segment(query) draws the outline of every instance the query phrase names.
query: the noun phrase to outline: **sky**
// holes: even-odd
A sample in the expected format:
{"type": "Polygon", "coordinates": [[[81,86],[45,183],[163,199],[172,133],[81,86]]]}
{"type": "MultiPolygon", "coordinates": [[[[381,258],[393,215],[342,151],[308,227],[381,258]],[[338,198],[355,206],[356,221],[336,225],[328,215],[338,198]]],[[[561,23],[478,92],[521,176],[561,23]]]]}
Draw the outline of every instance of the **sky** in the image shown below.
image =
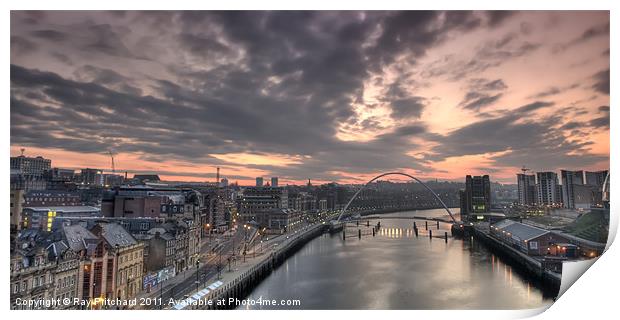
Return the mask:
{"type": "Polygon", "coordinates": [[[609,168],[609,51],[609,11],[366,11],[244,11],[46,11],[11,11],[11,96],[10,107],[11,155],[43,156],[52,159],[52,166],[66,168],[98,168],[111,171],[110,152],[114,153],[116,172],[156,173],[168,181],[214,181],[217,166],[222,176],[242,184],[252,183],[257,176],[278,176],[281,184],[298,184],[307,181],[320,182],[361,183],[385,171],[403,171],[421,179],[464,180],[465,175],[489,174],[493,181],[514,183],[522,165],[535,171],[567,169],[602,170],[609,168]]]}

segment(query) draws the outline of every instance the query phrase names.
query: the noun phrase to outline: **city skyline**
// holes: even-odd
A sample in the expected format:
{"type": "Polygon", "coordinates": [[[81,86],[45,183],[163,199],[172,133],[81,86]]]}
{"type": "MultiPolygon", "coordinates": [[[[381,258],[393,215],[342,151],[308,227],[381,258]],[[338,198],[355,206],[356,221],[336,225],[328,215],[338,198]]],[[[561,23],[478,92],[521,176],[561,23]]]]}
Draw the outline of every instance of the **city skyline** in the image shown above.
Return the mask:
{"type": "Polygon", "coordinates": [[[462,180],[464,172],[474,175],[488,173],[498,182],[516,183],[516,175],[523,164],[535,171],[583,170],[596,171],[609,168],[609,12],[287,12],[11,12],[11,156],[19,155],[22,147],[28,156],[41,155],[52,160],[55,167],[110,169],[108,150],[114,150],[117,172],[141,170],[156,173],[167,180],[213,181],[218,165],[229,180],[251,185],[256,177],[278,176],[281,183],[304,184],[308,178],[320,182],[360,183],[383,171],[405,171],[423,179],[462,180]]]}

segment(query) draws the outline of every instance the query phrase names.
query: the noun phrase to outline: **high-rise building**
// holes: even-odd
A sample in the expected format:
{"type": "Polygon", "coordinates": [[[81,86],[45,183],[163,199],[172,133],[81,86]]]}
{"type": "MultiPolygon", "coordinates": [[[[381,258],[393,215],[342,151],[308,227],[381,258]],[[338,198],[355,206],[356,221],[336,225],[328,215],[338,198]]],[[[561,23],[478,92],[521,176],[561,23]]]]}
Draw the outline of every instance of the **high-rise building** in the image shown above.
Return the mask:
{"type": "Polygon", "coordinates": [[[556,205],[560,203],[558,192],[558,178],[556,172],[537,172],[537,190],[538,204],[551,206],[556,205]]]}
{"type": "Polygon", "coordinates": [[[566,208],[575,208],[575,185],[584,185],[583,176],[583,171],[577,171],[561,170],[562,191],[563,205],[566,208]]]}
{"type": "Polygon", "coordinates": [[[274,187],[278,187],[278,177],[272,177],[271,180],[271,186],[274,187]]]}
{"type": "Polygon", "coordinates": [[[484,213],[490,212],[491,204],[490,179],[488,175],[480,176],[476,176],[466,175],[465,190],[461,195],[465,198],[461,200],[461,213],[463,221],[467,220],[463,217],[468,214],[484,213]]]}
{"type": "Polygon", "coordinates": [[[603,184],[608,173],[608,170],[604,170],[602,171],[590,172],[586,171],[585,174],[585,184],[595,186],[597,186],[598,188],[602,188],[603,184]]]}
{"type": "Polygon", "coordinates": [[[19,170],[19,173],[26,175],[42,176],[45,172],[51,169],[51,160],[38,156],[34,158],[21,155],[22,156],[12,157],[10,159],[10,170],[19,170]]]}
{"type": "Polygon", "coordinates": [[[609,195],[609,184],[605,185],[605,178],[609,179],[607,169],[602,171],[590,172],[585,171],[586,184],[592,188],[593,192],[593,204],[596,206],[603,206],[603,199],[608,199],[609,195]]]}
{"type": "Polygon", "coordinates": [[[261,177],[257,177],[256,180],[256,187],[262,187],[263,185],[263,178],[261,177]]]}
{"type": "Polygon", "coordinates": [[[532,205],[537,202],[536,189],[535,175],[517,174],[518,190],[518,198],[519,204],[524,205],[532,205]]]}

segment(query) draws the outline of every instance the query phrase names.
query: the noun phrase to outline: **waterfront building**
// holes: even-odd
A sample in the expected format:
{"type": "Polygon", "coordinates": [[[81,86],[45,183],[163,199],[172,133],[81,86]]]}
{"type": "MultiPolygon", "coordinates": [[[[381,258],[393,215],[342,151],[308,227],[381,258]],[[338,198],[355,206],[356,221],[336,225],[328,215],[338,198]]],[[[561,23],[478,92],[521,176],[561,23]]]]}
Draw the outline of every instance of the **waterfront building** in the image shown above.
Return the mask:
{"type": "Polygon", "coordinates": [[[585,174],[585,184],[589,185],[596,186],[601,189],[605,180],[608,174],[608,170],[603,170],[601,171],[592,172],[586,171],[585,174]]]}
{"type": "Polygon", "coordinates": [[[562,193],[563,203],[563,207],[572,209],[576,208],[575,203],[575,186],[580,186],[584,185],[583,176],[583,171],[577,171],[561,170],[562,193]]]}
{"type": "Polygon", "coordinates": [[[560,196],[558,193],[558,178],[556,172],[537,172],[537,190],[538,204],[541,205],[552,206],[556,206],[561,203],[560,196]]]}
{"type": "Polygon", "coordinates": [[[533,205],[537,203],[537,201],[535,175],[517,174],[518,200],[519,205],[533,205]]]}
{"type": "Polygon", "coordinates": [[[549,255],[577,258],[578,254],[576,250],[576,246],[568,245],[569,241],[566,237],[550,231],[511,220],[505,219],[490,225],[490,234],[495,238],[531,256],[540,256],[549,255]]]}
{"type": "Polygon", "coordinates": [[[593,187],[593,205],[599,207],[603,207],[603,193],[607,193],[607,199],[608,197],[609,189],[609,185],[604,186],[605,180],[608,176],[608,170],[604,170],[602,171],[590,172],[586,171],[585,173],[586,181],[585,181],[587,185],[593,187]]]}
{"type": "Polygon", "coordinates": [[[277,208],[278,209],[273,209],[267,212],[265,216],[266,222],[267,232],[274,234],[279,234],[296,230],[300,226],[301,220],[301,212],[289,209],[285,209],[277,208]]]}
{"type": "Polygon", "coordinates": [[[491,202],[490,179],[488,175],[476,176],[466,175],[465,189],[461,194],[461,217],[463,221],[468,220],[467,216],[471,214],[484,213],[490,212],[491,206],[491,202]]]}

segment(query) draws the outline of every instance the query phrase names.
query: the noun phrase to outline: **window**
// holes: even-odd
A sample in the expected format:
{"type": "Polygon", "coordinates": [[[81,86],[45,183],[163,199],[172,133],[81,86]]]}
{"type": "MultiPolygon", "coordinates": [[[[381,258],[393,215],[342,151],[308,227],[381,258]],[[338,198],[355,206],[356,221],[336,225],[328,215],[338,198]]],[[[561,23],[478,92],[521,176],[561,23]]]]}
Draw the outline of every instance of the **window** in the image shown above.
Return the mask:
{"type": "Polygon", "coordinates": [[[16,282],[13,286],[13,293],[15,293],[19,292],[19,284],[17,283],[16,282]]]}

